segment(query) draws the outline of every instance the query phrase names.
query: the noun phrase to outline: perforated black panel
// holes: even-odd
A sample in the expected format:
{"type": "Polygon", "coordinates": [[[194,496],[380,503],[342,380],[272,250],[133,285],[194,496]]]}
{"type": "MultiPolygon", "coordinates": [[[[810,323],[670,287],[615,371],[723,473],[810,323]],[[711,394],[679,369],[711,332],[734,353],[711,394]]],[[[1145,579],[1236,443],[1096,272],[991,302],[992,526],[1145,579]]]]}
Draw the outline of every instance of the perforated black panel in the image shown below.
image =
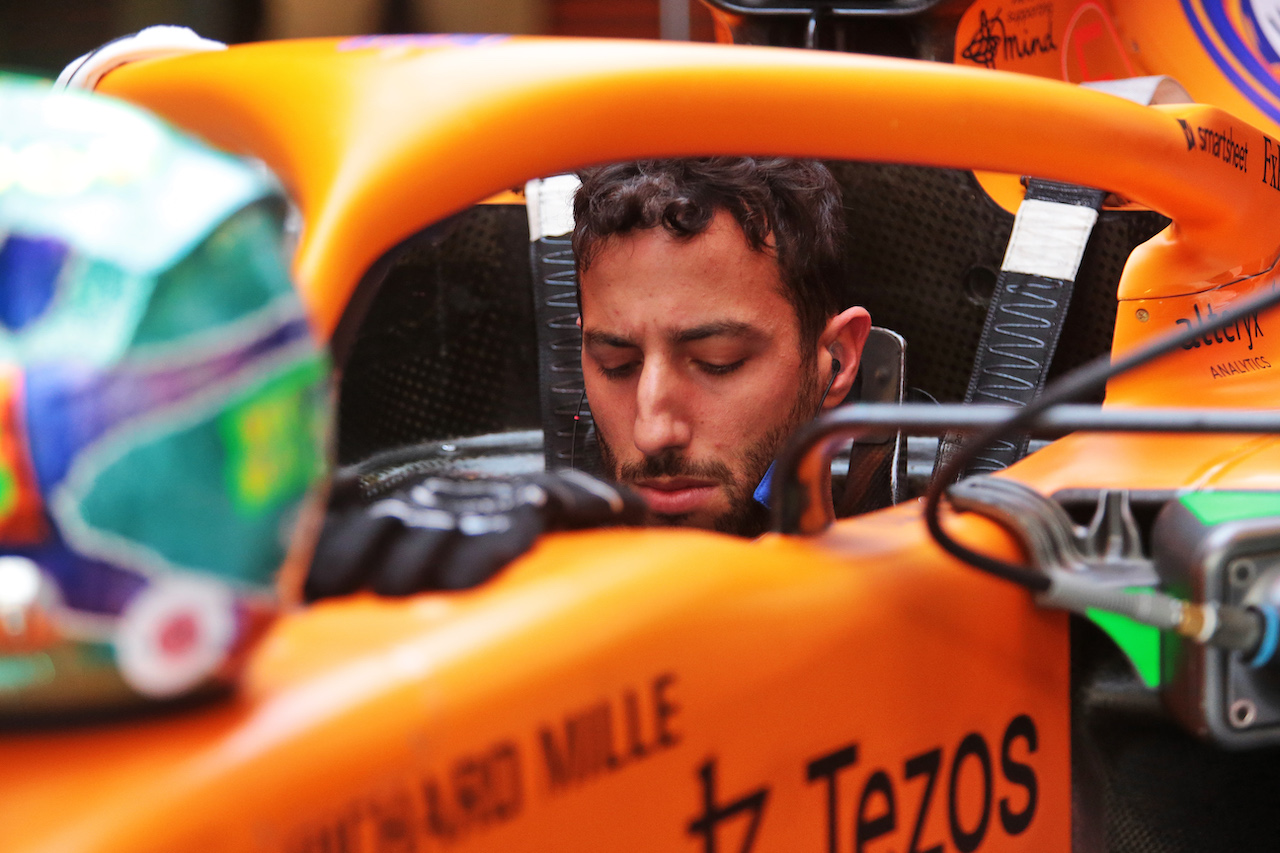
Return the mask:
{"type": "Polygon", "coordinates": [[[339,461],[346,464],[391,447],[446,438],[539,427],[537,365],[526,214],[519,205],[480,205],[456,216],[439,238],[437,228],[393,250],[386,273],[356,337],[343,376],[339,402],[339,461]]]}
{"type": "MultiPolygon", "coordinates": [[[[922,167],[855,163],[829,164],[845,191],[845,209],[852,236],[848,303],[867,306],[875,323],[901,333],[907,341],[907,384],[947,403],[963,400],[990,297],[1013,224],[1013,217],[986,196],[971,173],[922,167]]],[[[1109,350],[1116,312],[1115,289],[1130,248],[1158,232],[1168,221],[1155,213],[1103,212],[1084,258],[1049,379],[1109,350]]]]}

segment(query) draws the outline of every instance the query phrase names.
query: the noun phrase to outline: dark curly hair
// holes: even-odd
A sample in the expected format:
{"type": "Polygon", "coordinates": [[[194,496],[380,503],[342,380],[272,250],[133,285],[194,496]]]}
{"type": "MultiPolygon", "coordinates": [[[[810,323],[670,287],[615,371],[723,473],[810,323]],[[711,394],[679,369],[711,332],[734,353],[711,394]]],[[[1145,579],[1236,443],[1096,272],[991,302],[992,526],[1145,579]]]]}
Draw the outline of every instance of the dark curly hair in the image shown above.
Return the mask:
{"type": "Polygon", "coordinates": [[[572,240],[579,273],[586,271],[609,238],[661,225],[676,238],[689,239],[705,231],[718,211],[727,211],[736,220],[752,250],[775,253],[787,297],[797,313],[802,343],[815,343],[828,319],[843,309],[839,297],[843,277],[846,233],[840,188],[826,167],[816,161],[801,161],[778,158],[716,157],[633,161],[585,169],[578,173],[582,183],[574,198],[575,225],[572,240]]]}

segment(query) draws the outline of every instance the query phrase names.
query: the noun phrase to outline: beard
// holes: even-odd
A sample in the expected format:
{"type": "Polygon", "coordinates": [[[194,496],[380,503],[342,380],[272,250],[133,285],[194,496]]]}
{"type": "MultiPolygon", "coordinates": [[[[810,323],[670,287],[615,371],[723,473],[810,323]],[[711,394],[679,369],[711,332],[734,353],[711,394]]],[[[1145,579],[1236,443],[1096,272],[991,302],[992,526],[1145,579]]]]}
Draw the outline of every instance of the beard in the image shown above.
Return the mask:
{"type": "MultiPolygon", "coordinates": [[[[692,459],[680,450],[671,449],[654,456],[646,456],[639,462],[620,463],[602,431],[597,427],[596,434],[605,476],[612,481],[625,485],[643,479],[686,476],[714,481],[723,489],[728,500],[728,509],[712,520],[709,528],[719,532],[746,537],[758,536],[767,530],[769,510],[754,499],[754,492],[783,446],[798,428],[815,416],[818,405],[818,380],[814,366],[803,370],[795,401],[784,420],[774,426],[737,456],[741,463],[736,473],[723,461],[692,459]]],[[[662,526],[694,526],[689,514],[671,515],[647,511],[647,523],[662,526]]]]}

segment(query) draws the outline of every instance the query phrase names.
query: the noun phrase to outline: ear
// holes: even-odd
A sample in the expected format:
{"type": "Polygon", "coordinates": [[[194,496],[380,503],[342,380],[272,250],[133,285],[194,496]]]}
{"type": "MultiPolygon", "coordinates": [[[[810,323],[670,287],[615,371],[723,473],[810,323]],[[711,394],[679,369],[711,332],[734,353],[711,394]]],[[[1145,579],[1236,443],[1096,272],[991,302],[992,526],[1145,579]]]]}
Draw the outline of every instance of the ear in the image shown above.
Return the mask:
{"type": "Polygon", "coordinates": [[[832,381],[831,389],[823,405],[823,409],[830,409],[839,404],[850,391],[860,365],[862,351],[871,327],[871,317],[863,307],[854,306],[830,318],[819,337],[818,348],[818,364],[820,381],[824,387],[831,375],[834,358],[840,362],[840,369],[832,381]]]}

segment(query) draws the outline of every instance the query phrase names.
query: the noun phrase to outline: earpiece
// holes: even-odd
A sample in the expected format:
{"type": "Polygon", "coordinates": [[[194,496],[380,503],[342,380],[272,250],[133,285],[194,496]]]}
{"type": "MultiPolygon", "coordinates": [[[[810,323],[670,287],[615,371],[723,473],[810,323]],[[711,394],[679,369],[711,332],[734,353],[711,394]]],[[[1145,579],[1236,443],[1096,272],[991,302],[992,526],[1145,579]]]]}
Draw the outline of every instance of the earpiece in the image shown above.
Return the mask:
{"type": "Polygon", "coordinates": [[[826,387],[819,402],[818,413],[821,413],[822,406],[826,399],[834,383],[835,378],[837,377],[841,369],[841,362],[832,354],[832,372],[826,387]]]}

